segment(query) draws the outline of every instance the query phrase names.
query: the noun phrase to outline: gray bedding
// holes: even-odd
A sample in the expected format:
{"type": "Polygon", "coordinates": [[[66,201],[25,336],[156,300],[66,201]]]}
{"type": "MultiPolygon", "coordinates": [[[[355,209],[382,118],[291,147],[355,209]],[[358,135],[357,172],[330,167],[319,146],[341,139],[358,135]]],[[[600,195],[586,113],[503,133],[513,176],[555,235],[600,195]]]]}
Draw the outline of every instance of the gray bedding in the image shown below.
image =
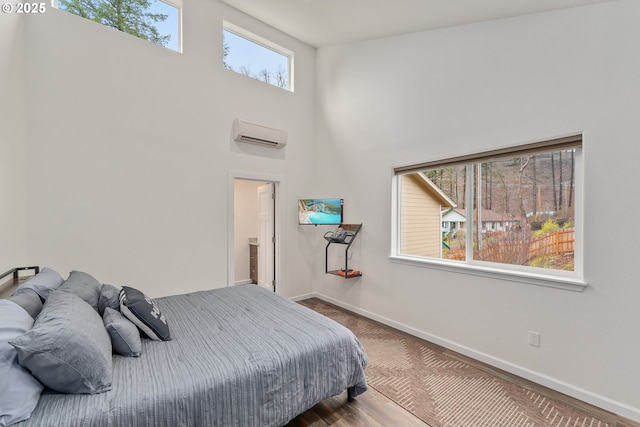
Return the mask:
{"type": "Polygon", "coordinates": [[[116,427],[191,426],[258,427],[281,426],[323,399],[342,393],[349,387],[354,397],[367,389],[364,372],[366,355],[353,334],[341,325],[313,311],[254,285],[245,285],[155,299],[156,303],[169,322],[173,339],[164,343],[144,339],[140,358],[113,356],[113,390],[95,395],[72,395],[44,392],[31,418],[14,426],[112,426],[116,427]]]}

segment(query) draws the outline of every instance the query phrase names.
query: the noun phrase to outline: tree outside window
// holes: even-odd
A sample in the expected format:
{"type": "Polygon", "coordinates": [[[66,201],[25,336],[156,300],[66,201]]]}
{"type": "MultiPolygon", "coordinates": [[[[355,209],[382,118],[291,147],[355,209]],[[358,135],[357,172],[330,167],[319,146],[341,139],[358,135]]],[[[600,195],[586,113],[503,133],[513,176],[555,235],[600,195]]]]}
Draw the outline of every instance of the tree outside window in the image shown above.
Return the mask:
{"type": "Polygon", "coordinates": [[[223,32],[223,66],[227,69],[277,87],[291,90],[290,68],[291,53],[283,53],[285,49],[277,47],[273,43],[251,34],[240,28],[227,23],[223,32]]]}
{"type": "Polygon", "coordinates": [[[175,50],[180,50],[179,41],[179,9],[176,5],[156,0],[58,0],[57,7],[68,12],[148,41],[175,50]]]}
{"type": "Polygon", "coordinates": [[[524,266],[528,268],[573,272],[575,268],[577,160],[581,149],[579,145],[565,148],[527,151],[518,154],[517,150],[491,158],[479,154],[481,161],[470,159],[460,162],[442,162],[442,168],[434,161],[434,167],[402,174],[398,178],[399,214],[398,254],[478,264],[488,263],[507,266],[524,266]]]}

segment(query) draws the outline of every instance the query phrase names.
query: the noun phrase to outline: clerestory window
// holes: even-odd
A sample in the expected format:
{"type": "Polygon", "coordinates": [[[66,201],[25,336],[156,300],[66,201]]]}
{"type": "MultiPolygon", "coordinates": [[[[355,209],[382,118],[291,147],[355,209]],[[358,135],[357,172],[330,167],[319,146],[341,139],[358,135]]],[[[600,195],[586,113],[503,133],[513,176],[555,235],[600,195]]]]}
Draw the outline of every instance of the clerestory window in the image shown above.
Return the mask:
{"type": "Polygon", "coordinates": [[[266,39],[228,22],[223,22],[223,67],[232,71],[277,87],[293,91],[293,52],[266,39]]]}
{"type": "Polygon", "coordinates": [[[182,0],[53,0],[53,5],[57,8],[137,37],[179,52],[182,52],[181,26],[182,0]]]}

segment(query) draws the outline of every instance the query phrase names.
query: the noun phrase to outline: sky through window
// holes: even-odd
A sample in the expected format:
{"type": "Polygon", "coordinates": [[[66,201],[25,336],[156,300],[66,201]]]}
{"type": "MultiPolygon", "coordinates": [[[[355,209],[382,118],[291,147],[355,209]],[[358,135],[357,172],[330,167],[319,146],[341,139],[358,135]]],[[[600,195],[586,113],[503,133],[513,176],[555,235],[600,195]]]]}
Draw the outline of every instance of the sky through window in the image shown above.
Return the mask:
{"type": "Polygon", "coordinates": [[[236,72],[265,82],[275,86],[287,89],[291,89],[290,84],[289,65],[290,57],[258,42],[225,28],[223,31],[223,40],[225,52],[223,62],[225,67],[236,72]]]}

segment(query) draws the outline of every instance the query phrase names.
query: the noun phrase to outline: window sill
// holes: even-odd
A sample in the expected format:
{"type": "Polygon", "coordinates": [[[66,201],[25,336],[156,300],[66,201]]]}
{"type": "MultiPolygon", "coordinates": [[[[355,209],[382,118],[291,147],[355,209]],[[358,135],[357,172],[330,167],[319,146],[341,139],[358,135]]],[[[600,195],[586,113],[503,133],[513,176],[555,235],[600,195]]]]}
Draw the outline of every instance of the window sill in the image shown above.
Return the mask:
{"type": "Polygon", "coordinates": [[[582,292],[587,287],[587,283],[579,279],[568,277],[507,270],[495,268],[450,261],[437,260],[406,256],[395,255],[390,257],[391,261],[396,263],[441,270],[465,274],[482,277],[487,277],[501,280],[514,281],[529,284],[573,291],[582,292]]]}

